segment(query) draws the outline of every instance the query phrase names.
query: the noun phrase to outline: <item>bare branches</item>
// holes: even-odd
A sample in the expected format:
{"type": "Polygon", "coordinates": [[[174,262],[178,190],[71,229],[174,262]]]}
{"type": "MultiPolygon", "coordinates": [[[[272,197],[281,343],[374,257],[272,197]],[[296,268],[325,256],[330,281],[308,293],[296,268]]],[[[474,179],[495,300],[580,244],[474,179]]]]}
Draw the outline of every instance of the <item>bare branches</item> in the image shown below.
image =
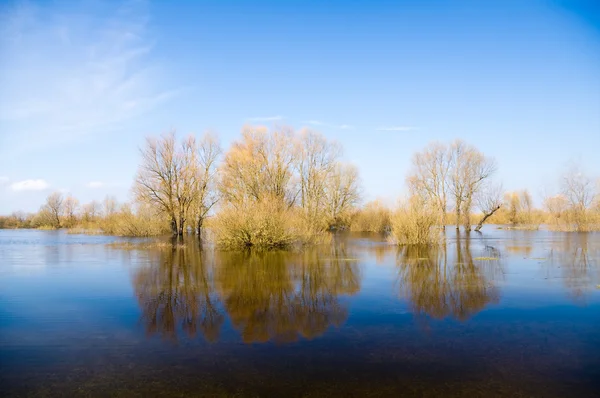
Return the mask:
{"type": "Polygon", "coordinates": [[[456,216],[457,228],[461,222],[468,231],[471,227],[470,214],[474,200],[486,182],[496,171],[495,161],[486,157],[474,147],[469,145],[462,141],[457,140],[450,144],[433,143],[429,145],[421,152],[414,154],[412,161],[412,169],[408,177],[407,182],[412,193],[418,196],[435,207],[441,215],[440,221],[443,226],[446,222],[446,212],[448,208],[448,196],[452,197],[456,216]]]}
{"type": "Polygon", "coordinates": [[[503,199],[503,189],[501,184],[494,185],[488,184],[479,194],[478,192],[477,198],[478,206],[483,213],[483,216],[475,229],[476,231],[480,231],[485,221],[501,208],[503,199]]]}
{"type": "Polygon", "coordinates": [[[148,138],[145,146],[141,151],[142,161],[137,174],[133,191],[140,202],[150,204],[156,207],[170,218],[171,228],[174,235],[183,235],[188,217],[192,217],[194,221],[193,227],[202,226],[202,221],[214,203],[216,199],[210,199],[214,188],[213,183],[215,176],[215,163],[220,151],[216,138],[207,135],[198,144],[194,136],[190,136],[178,145],[174,131],[159,138],[148,138]]]}

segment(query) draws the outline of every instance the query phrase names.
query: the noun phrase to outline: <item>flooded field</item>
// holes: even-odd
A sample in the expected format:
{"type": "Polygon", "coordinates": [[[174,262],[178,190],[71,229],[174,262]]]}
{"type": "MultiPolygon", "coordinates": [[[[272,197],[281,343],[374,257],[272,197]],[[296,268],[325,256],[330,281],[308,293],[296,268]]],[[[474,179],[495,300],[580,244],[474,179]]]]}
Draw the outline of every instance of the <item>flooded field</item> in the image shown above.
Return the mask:
{"type": "Polygon", "coordinates": [[[3,396],[148,396],[359,397],[413,396],[424,397],[458,396],[575,397],[600,396],[600,234],[557,233],[545,231],[508,231],[489,226],[469,236],[448,228],[445,244],[437,248],[392,246],[379,235],[349,234],[336,236],[331,243],[299,252],[225,252],[189,243],[183,248],[135,248],[137,240],[98,236],[70,235],[60,231],[0,230],[0,356],[3,396]]]}

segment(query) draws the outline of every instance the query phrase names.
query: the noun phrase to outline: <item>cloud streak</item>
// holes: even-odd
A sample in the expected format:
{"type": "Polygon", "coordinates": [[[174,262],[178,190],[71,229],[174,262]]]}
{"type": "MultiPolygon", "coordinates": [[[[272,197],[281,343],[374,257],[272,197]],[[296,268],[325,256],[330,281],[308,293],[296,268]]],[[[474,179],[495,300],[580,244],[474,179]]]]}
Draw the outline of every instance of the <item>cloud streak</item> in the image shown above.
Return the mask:
{"type": "Polygon", "coordinates": [[[10,185],[11,190],[16,192],[23,191],[39,191],[47,189],[49,185],[45,180],[41,179],[30,179],[26,180],[20,181],[14,183],[10,185]]]}
{"type": "Polygon", "coordinates": [[[3,61],[0,67],[0,133],[6,141],[5,147],[10,146],[13,155],[76,141],[89,134],[99,134],[118,127],[128,120],[145,114],[179,93],[178,88],[165,85],[161,65],[152,60],[153,44],[147,33],[148,14],[145,1],[130,1],[114,7],[114,3],[80,3],[61,8],[26,2],[7,7],[0,16],[0,57],[3,61]]]}
{"type": "Polygon", "coordinates": [[[98,181],[92,181],[88,183],[87,182],[86,187],[94,189],[105,187],[106,185],[105,183],[98,181]]]}
{"type": "Polygon", "coordinates": [[[332,124],[324,122],[317,120],[308,120],[303,122],[303,123],[315,126],[320,126],[329,128],[346,130],[347,129],[354,129],[354,126],[346,124],[332,124]]]}
{"type": "Polygon", "coordinates": [[[393,131],[404,132],[411,131],[415,130],[415,128],[410,126],[389,126],[385,127],[379,127],[378,126],[377,131],[393,131]]]}
{"type": "Polygon", "coordinates": [[[284,117],[280,115],[276,115],[278,116],[257,117],[252,117],[247,119],[247,121],[254,122],[259,122],[276,121],[284,119],[284,117]]]}

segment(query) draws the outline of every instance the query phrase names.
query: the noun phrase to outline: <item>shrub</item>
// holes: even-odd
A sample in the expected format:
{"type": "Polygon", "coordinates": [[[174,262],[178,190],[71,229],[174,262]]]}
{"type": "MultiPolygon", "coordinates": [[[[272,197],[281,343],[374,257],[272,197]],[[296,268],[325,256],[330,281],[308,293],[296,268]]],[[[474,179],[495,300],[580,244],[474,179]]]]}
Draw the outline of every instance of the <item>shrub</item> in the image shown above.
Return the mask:
{"type": "Polygon", "coordinates": [[[412,196],[408,201],[401,203],[391,216],[391,237],[398,245],[431,244],[435,244],[439,243],[440,235],[439,230],[436,226],[439,217],[436,210],[430,205],[417,196],[412,196]]]}
{"type": "Polygon", "coordinates": [[[364,208],[359,210],[355,213],[350,225],[350,229],[353,231],[362,232],[374,232],[381,233],[389,231],[390,227],[390,220],[391,214],[390,210],[379,201],[373,201],[366,204],[364,208]]]}
{"type": "Polygon", "coordinates": [[[264,200],[260,202],[249,202],[239,206],[230,205],[222,209],[211,223],[211,227],[217,244],[222,247],[229,248],[237,248],[254,247],[267,249],[282,248],[287,248],[295,244],[311,243],[317,240],[323,235],[323,231],[319,231],[309,227],[309,223],[302,216],[299,210],[290,208],[276,198],[264,200]]]}

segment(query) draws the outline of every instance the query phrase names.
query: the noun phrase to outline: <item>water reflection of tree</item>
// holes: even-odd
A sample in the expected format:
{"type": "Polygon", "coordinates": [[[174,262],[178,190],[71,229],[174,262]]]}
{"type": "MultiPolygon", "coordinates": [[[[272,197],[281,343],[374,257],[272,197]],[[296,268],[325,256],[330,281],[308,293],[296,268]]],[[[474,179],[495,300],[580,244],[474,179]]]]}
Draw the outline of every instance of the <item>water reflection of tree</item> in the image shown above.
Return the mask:
{"type": "Polygon", "coordinates": [[[180,326],[191,338],[199,332],[209,341],[217,341],[224,318],[218,310],[218,299],[210,283],[208,265],[210,261],[208,254],[201,251],[197,245],[189,246],[157,251],[152,265],[139,268],[135,273],[133,280],[136,294],[142,313],[142,319],[149,334],[159,334],[167,338],[176,338],[177,331],[180,326]]]}
{"type": "MultiPolygon", "coordinates": [[[[460,320],[465,320],[474,314],[482,310],[488,304],[497,302],[499,298],[499,291],[492,283],[497,276],[502,274],[500,257],[490,257],[484,260],[474,259],[471,247],[471,239],[467,237],[458,237],[455,244],[447,244],[439,246],[404,246],[399,248],[397,255],[398,279],[400,291],[409,301],[414,313],[440,319],[450,317],[460,320]]],[[[498,254],[495,248],[486,245],[481,253],[498,254]]]]}
{"type": "Polygon", "coordinates": [[[570,292],[573,299],[578,302],[584,302],[586,298],[586,294],[593,288],[596,283],[600,282],[600,243],[600,237],[591,233],[567,233],[561,234],[561,238],[552,242],[551,248],[549,254],[549,261],[545,263],[547,267],[551,267],[547,273],[560,269],[565,286],[570,292]]]}
{"type": "Polygon", "coordinates": [[[223,302],[235,328],[241,331],[244,342],[262,342],[271,340],[284,341],[295,341],[301,336],[308,339],[313,338],[325,332],[330,325],[339,326],[347,319],[347,310],[339,301],[338,295],[356,293],[360,288],[360,275],[356,260],[349,258],[344,246],[339,243],[326,248],[305,250],[301,253],[271,252],[239,252],[219,253],[216,277],[223,302]]]}

